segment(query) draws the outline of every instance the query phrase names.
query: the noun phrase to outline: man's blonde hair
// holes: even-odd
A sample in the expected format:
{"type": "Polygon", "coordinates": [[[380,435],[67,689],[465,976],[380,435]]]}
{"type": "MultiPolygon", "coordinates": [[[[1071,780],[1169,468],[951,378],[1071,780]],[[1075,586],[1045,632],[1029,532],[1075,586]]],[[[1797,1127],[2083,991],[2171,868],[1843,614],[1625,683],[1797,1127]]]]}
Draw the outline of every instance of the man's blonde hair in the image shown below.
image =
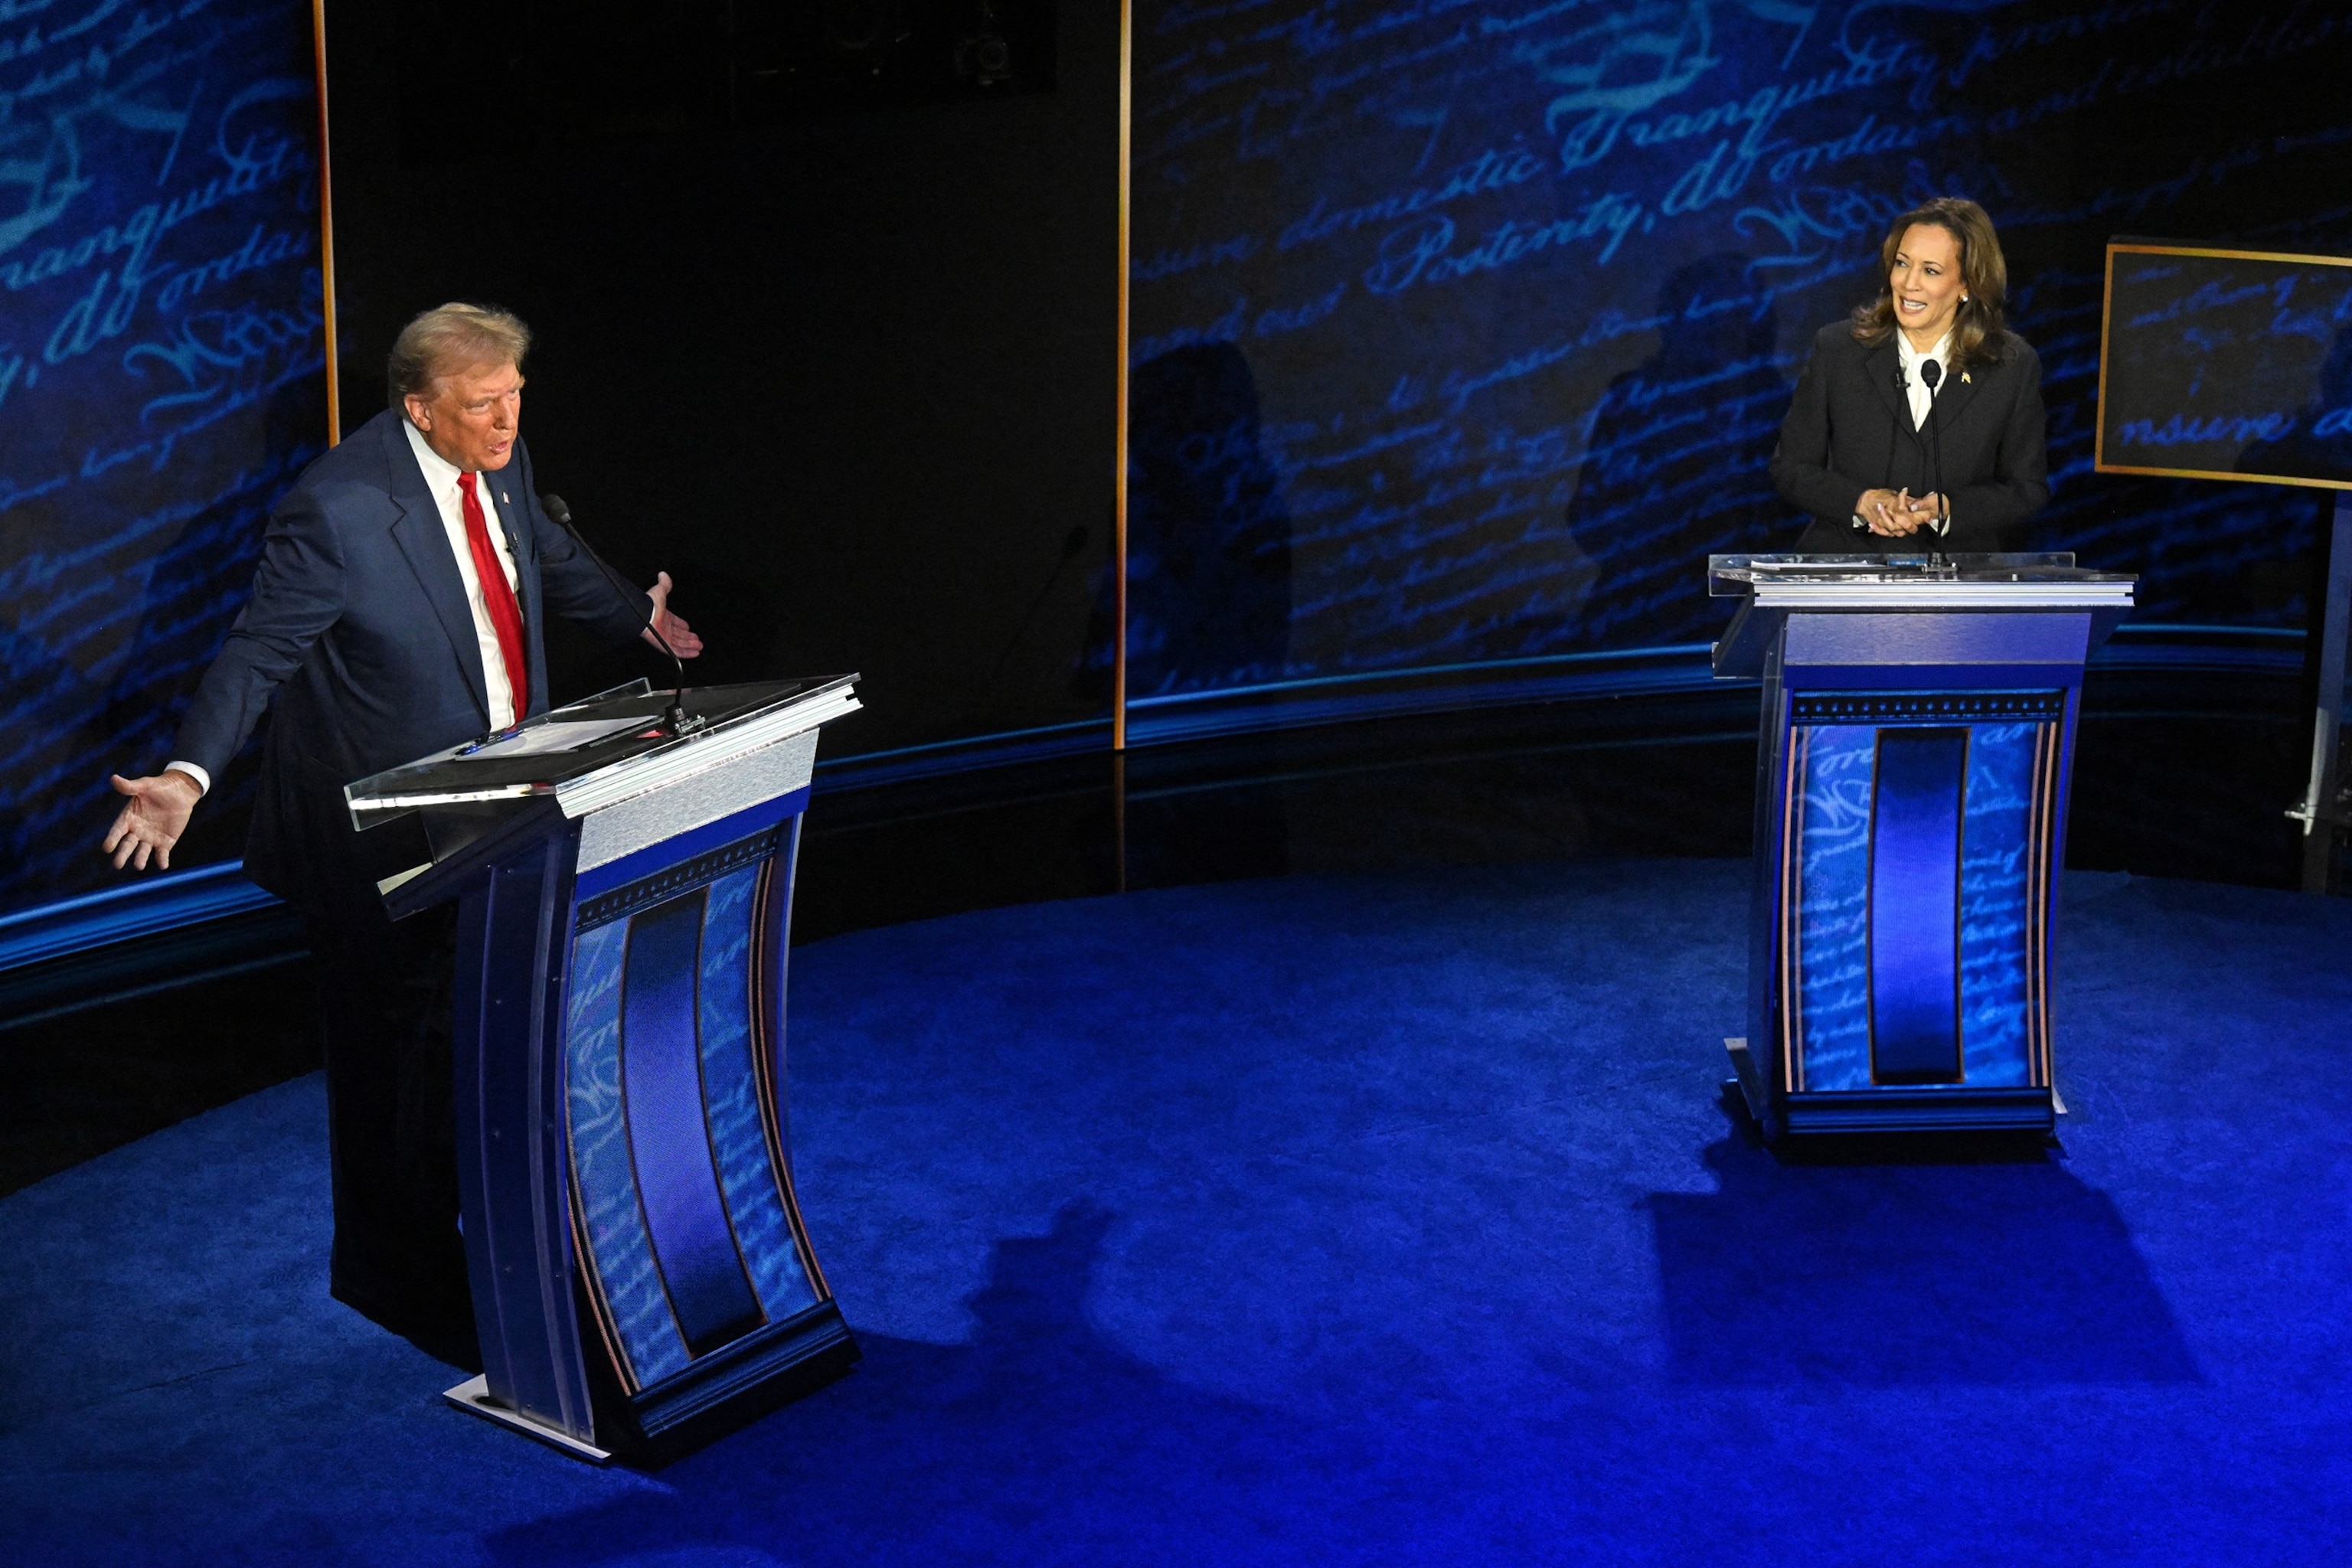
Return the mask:
{"type": "Polygon", "coordinates": [[[530,330],[517,316],[498,308],[453,301],[419,313],[401,331],[389,355],[387,370],[389,405],[398,410],[409,395],[429,396],[441,377],[479,364],[520,367],[531,342],[530,330]]]}

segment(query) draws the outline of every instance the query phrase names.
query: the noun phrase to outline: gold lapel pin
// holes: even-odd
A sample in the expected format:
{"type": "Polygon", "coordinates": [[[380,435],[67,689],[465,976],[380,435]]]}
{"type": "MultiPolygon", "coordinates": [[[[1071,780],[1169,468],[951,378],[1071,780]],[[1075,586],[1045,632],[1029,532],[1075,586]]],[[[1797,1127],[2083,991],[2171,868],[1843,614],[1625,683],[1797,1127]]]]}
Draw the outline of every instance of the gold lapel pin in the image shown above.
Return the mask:
{"type": "Polygon", "coordinates": [[[1970,374],[1964,371],[1960,379],[1963,384],[1972,384],[1970,374]]]}

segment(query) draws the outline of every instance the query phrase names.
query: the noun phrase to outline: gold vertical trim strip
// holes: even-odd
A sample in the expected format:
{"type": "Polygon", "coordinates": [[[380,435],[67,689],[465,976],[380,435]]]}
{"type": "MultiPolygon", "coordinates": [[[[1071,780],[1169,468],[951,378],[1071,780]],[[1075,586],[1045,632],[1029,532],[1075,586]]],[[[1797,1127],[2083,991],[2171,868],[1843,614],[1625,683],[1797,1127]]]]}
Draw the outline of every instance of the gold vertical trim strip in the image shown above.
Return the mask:
{"type": "Polygon", "coordinates": [[[571,1154],[567,1127],[566,1159],[566,1180],[569,1186],[569,1217],[575,1264],[575,1277],[588,1294],[595,1330],[625,1393],[634,1397],[644,1384],[617,1334],[613,1311],[593,1259],[583,1216],[583,1202],[577,1185],[576,1172],[570,1167],[571,1154]]]}
{"type": "Polygon", "coordinates": [[[2031,1072],[2038,1075],[2037,1088],[2053,1086],[2047,967],[2050,901],[2053,885],[2053,837],[2055,823],[2054,795],[2058,727],[2048,723],[2038,726],[2032,808],[2028,929],[2029,1040],[2031,1072]]]}
{"type": "Polygon", "coordinates": [[[2057,869],[2051,863],[2051,847],[2058,822],[2058,725],[2042,725],[2042,775],[2034,805],[2042,819],[2034,851],[2034,1035],[2042,1050],[2042,1089],[2051,1087],[2051,903],[2057,869]]]}
{"type": "Polygon", "coordinates": [[[772,994],[782,1008],[789,966],[790,900],[803,816],[793,816],[790,834],[761,864],[752,914],[749,995],[753,1072],[771,1173],[799,1262],[819,1305],[834,1300],[811,1241],[798,1202],[786,1135],[788,1086],[779,1081],[774,1071],[776,1042],[786,1036],[787,1019],[768,1007],[772,994]],[[781,920],[782,931],[771,929],[781,920]]]}
{"type": "Polygon", "coordinates": [[[320,263],[323,300],[323,341],[328,439],[330,447],[341,443],[339,367],[339,342],[331,201],[325,0],[312,0],[319,125],[320,232],[320,263]]]}
{"type": "Polygon", "coordinates": [[[1809,753],[1810,726],[1789,726],[1788,761],[1784,773],[1780,904],[1781,980],[1777,1005],[1780,1037],[1781,1073],[1785,1092],[1798,1092],[1801,1087],[1801,1033],[1798,1026],[1802,965],[1798,947],[1800,928],[1797,917],[1802,889],[1796,870],[1801,864],[1801,816],[1796,809],[1799,797],[1798,781],[1806,776],[1805,761],[1809,753]]]}
{"type": "Polygon", "coordinates": [[[777,1043],[789,1040],[787,1016],[791,901],[796,882],[805,813],[792,816],[788,836],[782,836],[776,851],[766,862],[754,914],[753,957],[756,964],[772,956],[783,972],[772,976],[763,970],[755,973],[753,1004],[755,1069],[767,1086],[770,1100],[762,1108],[771,1134],[772,1163],[788,1226],[816,1300],[822,1304],[835,1300],[798,1204],[796,1178],[792,1167],[788,1131],[788,1085],[774,1077],[777,1043]],[[772,1016],[767,1007],[772,996],[777,1009],[772,1016]],[[781,930],[767,930],[771,921],[780,922],[781,930]],[[782,887],[774,887],[782,861],[782,887]]]}
{"type": "Polygon", "coordinates": [[[2104,452],[2105,408],[2107,382],[2108,352],[2116,247],[2111,244],[2106,252],[2103,287],[2099,359],[2095,391],[2094,471],[2104,471],[2105,465],[2104,452]]]}
{"type": "Polygon", "coordinates": [[[2027,885],[2024,923],[2024,973],[2029,1087],[2041,1087],[2042,1046],[2037,981],[2041,924],[2040,907],[2044,889],[2042,835],[2045,813],[2043,793],[2048,725],[2037,724],[2034,729],[2034,746],[2027,830],[2027,885]]]}
{"type": "MultiPolygon", "coordinates": [[[[2058,858],[2063,825],[2064,788],[2062,776],[2072,718],[2066,724],[2049,725],[2048,762],[2044,771],[2042,792],[2043,829],[2041,837],[2043,893],[2041,902],[2042,930],[2038,959],[2044,1087],[2054,1089],[2054,1016],[2050,974],[2050,955],[2058,880],[2063,868],[2058,858]]],[[[2069,698],[2069,708],[2080,700],[2077,695],[2069,698]]]]}
{"type": "Polygon", "coordinates": [[[2059,725],[2045,725],[2044,763],[2042,772],[2040,808],[2042,822],[2040,836],[2041,886],[2036,912],[2036,981],[2042,1088],[2054,1086],[2053,1030],[2049,972],[2052,913],[2056,894],[2055,882],[2059,868],[2055,862],[2055,848],[2060,823],[2059,765],[2063,742],[2059,725]]]}
{"type": "Polygon", "coordinates": [[[1132,0],[1120,0],[1118,206],[1118,269],[1114,539],[1113,750],[1122,752],[1127,747],[1129,501],[1128,488],[1132,65],[1132,0]]]}
{"type": "Polygon", "coordinates": [[[2046,764],[2048,726],[2037,724],[2030,799],[2025,968],[2029,1075],[2029,1084],[2038,1087],[2042,1065],[2042,1036],[2038,977],[2042,924],[2041,907],[2045,892],[2042,838],[2044,816],[2043,781],[2046,764]]]}
{"type": "MultiPolygon", "coordinates": [[[[617,1331],[617,1320],[604,1287],[597,1258],[584,1225],[584,1198],[579,1181],[571,1098],[567,1087],[559,1091],[562,1151],[575,1282],[585,1291],[599,1336],[623,1390],[633,1397],[644,1384],[617,1331]]],[[[566,917],[564,981],[562,994],[562,1021],[559,1032],[558,1075],[567,1075],[571,1038],[569,997],[579,931],[576,910],[566,917]]]]}

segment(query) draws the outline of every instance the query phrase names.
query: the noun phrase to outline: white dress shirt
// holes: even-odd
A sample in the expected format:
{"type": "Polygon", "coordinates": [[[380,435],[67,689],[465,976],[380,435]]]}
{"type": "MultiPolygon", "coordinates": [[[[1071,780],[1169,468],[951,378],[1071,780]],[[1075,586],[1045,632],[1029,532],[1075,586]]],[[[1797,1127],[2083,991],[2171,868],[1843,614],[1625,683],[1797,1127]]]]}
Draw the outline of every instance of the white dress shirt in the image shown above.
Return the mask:
{"type": "MultiPolygon", "coordinates": [[[[1934,399],[1940,397],[1942,384],[1932,393],[1921,377],[1921,365],[1928,360],[1935,360],[1944,372],[1944,379],[1949,381],[1950,332],[1927,352],[1915,351],[1908,338],[1898,329],[1895,335],[1913,422],[1922,439],[1932,444],[1933,438],[1927,429],[1934,399]]],[[[1937,518],[1927,524],[1939,533],[1948,531],[1948,518],[1937,518]]]]}
{"type": "MultiPolygon", "coordinates": [[[[436,502],[467,594],[485,677],[493,731],[514,724],[528,696],[511,689],[495,626],[485,601],[466,531],[459,469],[434,452],[414,423],[404,419],[402,426],[436,502]]],[[[517,570],[490,491],[513,482],[499,474],[479,473],[475,489],[490,540],[510,591],[519,593],[517,570]]]]}
{"type": "MultiPolygon", "coordinates": [[[[458,468],[434,452],[414,424],[404,419],[402,426],[436,502],[467,595],[485,678],[493,731],[514,724],[526,694],[512,689],[496,632],[485,601],[466,531],[458,468]]],[[[476,488],[491,542],[511,591],[520,589],[517,569],[489,492],[501,483],[511,484],[496,474],[478,475],[476,488]]],[[[167,763],[165,771],[180,771],[197,782],[201,795],[209,792],[211,779],[205,768],[182,759],[167,763]]]]}
{"type": "Polygon", "coordinates": [[[1921,376],[1921,366],[1926,361],[1934,360],[1948,372],[1951,338],[1948,332],[1928,351],[1921,352],[1914,349],[1908,338],[1898,330],[1895,336],[1915,427],[1925,433],[1933,395],[1921,376]]]}

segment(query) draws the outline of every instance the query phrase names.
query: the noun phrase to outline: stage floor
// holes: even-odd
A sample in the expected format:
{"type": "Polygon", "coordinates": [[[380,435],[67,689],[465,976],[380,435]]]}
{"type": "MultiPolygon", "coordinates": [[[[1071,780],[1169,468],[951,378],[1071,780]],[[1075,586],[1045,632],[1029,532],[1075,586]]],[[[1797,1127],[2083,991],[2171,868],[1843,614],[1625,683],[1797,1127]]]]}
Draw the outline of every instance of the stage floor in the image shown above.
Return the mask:
{"type": "Polygon", "coordinates": [[[793,1137],[812,1234],[866,1357],[852,1376],[657,1474],[592,1469],[443,1405],[453,1373],[326,1299],[326,1147],[315,1076],[256,1094],[1,1198],[0,1561],[33,1563],[2306,1563],[2352,1559],[2352,903],[2206,884],[2070,874],[2061,935],[2057,1074],[2071,1113],[2046,1155],[1966,1163],[1787,1163],[1755,1146],[1722,1100],[1723,1037],[1741,1032],[1747,868],[1732,861],[1581,861],[1223,883],[983,911],[835,937],[793,954],[793,1137]]]}

